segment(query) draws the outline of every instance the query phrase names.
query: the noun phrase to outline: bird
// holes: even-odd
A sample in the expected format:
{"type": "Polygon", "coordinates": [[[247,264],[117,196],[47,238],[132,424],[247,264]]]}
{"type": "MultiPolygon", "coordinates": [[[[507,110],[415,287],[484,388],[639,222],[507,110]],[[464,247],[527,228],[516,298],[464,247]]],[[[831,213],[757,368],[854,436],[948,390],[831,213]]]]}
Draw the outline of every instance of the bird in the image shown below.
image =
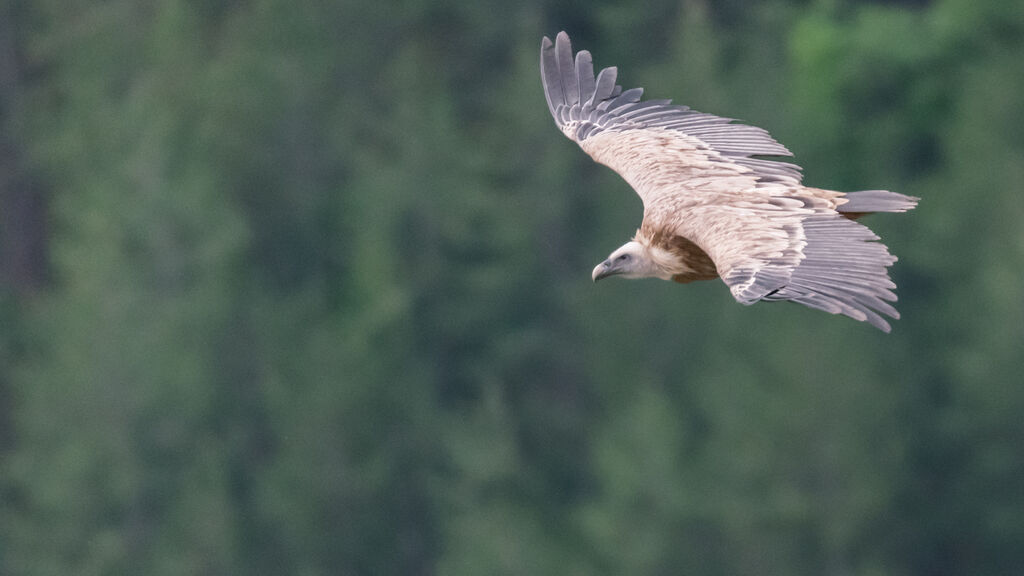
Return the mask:
{"type": "Polygon", "coordinates": [[[917,206],[918,198],[880,189],[845,193],[802,185],[801,167],[776,159],[793,154],[762,129],[658,99],[641,100],[643,88],[622,89],[617,83],[617,67],[604,68],[595,76],[592,55],[584,49],[574,54],[568,34],[562,31],[553,42],[546,36],[542,39],[540,55],[541,79],[548,107],[559,130],[595,160],[617,172],[638,194],[644,205],[643,219],[635,235],[592,270],[593,281],[613,276],[628,278],[656,278],[683,283],[721,278],[739,303],[789,301],[834,314],[841,314],[888,332],[892,329],[885,317],[897,319],[895,286],[887,270],[897,259],[871,230],[856,220],[874,212],[905,212],[917,206]]]}

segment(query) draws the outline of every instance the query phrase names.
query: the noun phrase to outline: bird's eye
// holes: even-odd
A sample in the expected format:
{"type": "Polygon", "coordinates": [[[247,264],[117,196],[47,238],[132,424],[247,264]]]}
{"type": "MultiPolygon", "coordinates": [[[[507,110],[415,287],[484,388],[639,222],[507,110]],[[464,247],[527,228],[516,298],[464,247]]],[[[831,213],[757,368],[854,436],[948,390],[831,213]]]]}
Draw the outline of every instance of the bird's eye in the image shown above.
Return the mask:
{"type": "Polygon", "coordinates": [[[616,258],[617,261],[628,261],[629,259],[629,255],[627,254],[623,254],[616,258]]]}

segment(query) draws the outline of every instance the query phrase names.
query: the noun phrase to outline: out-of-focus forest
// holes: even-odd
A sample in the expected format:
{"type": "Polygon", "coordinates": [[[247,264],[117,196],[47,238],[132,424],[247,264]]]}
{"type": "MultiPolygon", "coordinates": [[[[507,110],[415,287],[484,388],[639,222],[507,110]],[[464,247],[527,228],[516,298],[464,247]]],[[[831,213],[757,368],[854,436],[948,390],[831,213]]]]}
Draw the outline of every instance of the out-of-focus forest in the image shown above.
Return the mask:
{"type": "Polygon", "coordinates": [[[459,1],[131,0],[0,0],[0,574],[696,575],[965,576],[1024,574],[1024,4],[1017,0],[854,1],[850,0],[459,1]],[[564,29],[603,66],[618,65],[622,85],[766,128],[794,152],[810,185],[842,190],[884,188],[923,198],[917,211],[865,220],[901,259],[892,270],[903,315],[888,336],[862,323],[789,304],[738,305],[721,282],[590,281],[591,268],[632,235],[641,218],[641,203],[625,183],[560,135],[548,113],[537,70],[540,39],[564,29]]]}

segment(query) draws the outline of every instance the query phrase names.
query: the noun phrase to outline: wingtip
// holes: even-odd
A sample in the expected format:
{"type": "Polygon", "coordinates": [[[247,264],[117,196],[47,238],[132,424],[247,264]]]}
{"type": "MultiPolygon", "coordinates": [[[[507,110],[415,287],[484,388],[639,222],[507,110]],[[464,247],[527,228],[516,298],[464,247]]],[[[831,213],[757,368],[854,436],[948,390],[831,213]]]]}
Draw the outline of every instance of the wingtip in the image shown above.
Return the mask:
{"type": "Polygon", "coordinates": [[[572,46],[568,35],[565,31],[561,31],[556,35],[555,44],[555,49],[559,56],[564,58],[567,53],[568,60],[572,61],[572,46]]]}

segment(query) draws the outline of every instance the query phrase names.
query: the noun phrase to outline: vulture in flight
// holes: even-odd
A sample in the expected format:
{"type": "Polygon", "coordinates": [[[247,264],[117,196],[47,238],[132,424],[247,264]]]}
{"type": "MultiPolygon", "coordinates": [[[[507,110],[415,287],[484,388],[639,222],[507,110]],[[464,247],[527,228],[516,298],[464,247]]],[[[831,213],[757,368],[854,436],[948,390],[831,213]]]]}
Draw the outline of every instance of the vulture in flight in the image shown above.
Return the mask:
{"type": "Polygon", "coordinates": [[[900,318],[892,303],[897,299],[886,269],[897,260],[870,229],[854,220],[872,212],[904,212],[916,206],[917,198],[880,190],[845,193],[804,186],[799,166],[762,157],[793,155],[764,130],[661,100],[641,101],[642,87],[624,90],[616,83],[617,69],[609,66],[595,76],[590,52],[573,53],[568,35],[561,31],[554,42],[544,36],[541,47],[541,77],[549,109],[559,129],[598,162],[612,168],[634,188],[644,203],[644,217],[636,235],[595,268],[591,277],[596,280],[615,275],[631,278],[654,277],[683,283],[720,277],[738,302],[749,305],[759,301],[792,301],[834,314],[840,313],[888,332],[891,327],[883,317],[900,318]]]}

